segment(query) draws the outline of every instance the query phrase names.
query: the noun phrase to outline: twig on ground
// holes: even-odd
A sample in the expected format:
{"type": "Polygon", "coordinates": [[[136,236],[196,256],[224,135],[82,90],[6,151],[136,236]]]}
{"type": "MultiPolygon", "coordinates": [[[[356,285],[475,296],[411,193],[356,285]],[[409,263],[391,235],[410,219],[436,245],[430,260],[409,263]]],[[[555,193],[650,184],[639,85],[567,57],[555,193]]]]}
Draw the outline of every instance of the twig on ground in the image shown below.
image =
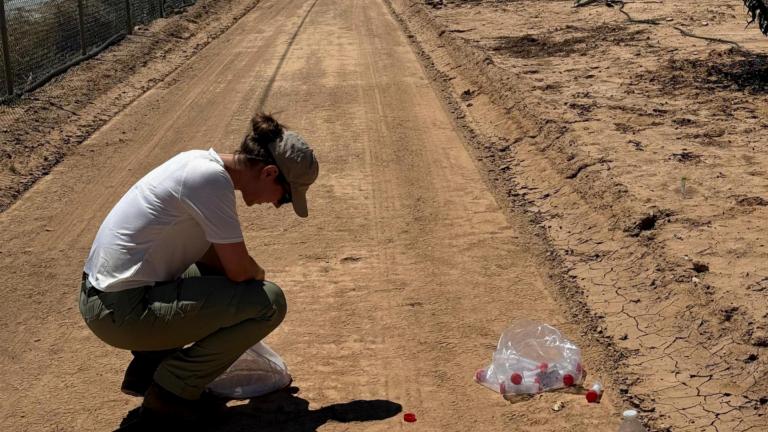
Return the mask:
{"type": "MultiPolygon", "coordinates": [[[[618,11],[627,17],[627,21],[631,23],[640,24],[657,25],[659,24],[658,19],[635,19],[627,12],[623,10],[626,3],[641,3],[639,2],[625,2],[621,0],[585,0],[581,1],[577,0],[573,7],[579,7],[588,5],[600,1],[604,2],[608,6],[619,5],[618,11]]],[[[736,42],[729,40],[718,38],[709,37],[697,35],[687,31],[677,26],[671,26],[684,36],[720,43],[730,44],[742,50],[744,49],[736,42]]],[[[657,3],[661,2],[653,1],[657,3]]]]}
{"type": "Polygon", "coordinates": [[[657,25],[659,24],[658,19],[641,19],[639,20],[635,19],[631,16],[627,12],[623,10],[626,2],[619,0],[614,1],[610,2],[619,4],[619,9],[618,7],[619,12],[626,16],[628,22],[640,24],[657,25]]]}
{"type": "Polygon", "coordinates": [[[694,34],[687,31],[677,26],[671,26],[677,30],[683,35],[689,37],[715,42],[730,44],[740,49],[744,49],[736,42],[724,39],[707,37],[694,34]]]}

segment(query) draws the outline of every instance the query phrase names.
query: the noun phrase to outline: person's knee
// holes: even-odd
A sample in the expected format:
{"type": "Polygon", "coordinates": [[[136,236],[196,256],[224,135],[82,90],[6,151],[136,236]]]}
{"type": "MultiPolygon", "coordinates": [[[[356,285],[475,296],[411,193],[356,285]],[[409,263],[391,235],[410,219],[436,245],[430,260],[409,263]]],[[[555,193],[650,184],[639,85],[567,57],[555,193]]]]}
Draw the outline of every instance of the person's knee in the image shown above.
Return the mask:
{"type": "Polygon", "coordinates": [[[273,324],[271,328],[276,328],[283,320],[286,314],[287,308],[285,297],[281,288],[272,282],[268,281],[250,281],[244,286],[245,290],[241,291],[238,307],[245,313],[245,319],[256,319],[260,321],[268,321],[273,324]]]}
{"type": "Polygon", "coordinates": [[[274,322],[276,327],[282,322],[287,312],[287,304],[285,296],[281,288],[273,282],[265,281],[263,287],[275,312],[274,313],[270,320],[274,322]]]}

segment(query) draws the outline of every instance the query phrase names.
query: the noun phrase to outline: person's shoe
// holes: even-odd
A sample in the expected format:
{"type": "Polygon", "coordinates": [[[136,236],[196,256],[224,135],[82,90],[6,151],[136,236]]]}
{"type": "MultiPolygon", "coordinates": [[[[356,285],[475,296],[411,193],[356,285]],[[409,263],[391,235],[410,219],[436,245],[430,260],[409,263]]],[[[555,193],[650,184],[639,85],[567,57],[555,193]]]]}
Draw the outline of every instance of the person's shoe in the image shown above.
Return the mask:
{"type": "Polygon", "coordinates": [[[227,408],[227,403],[233,399],[218,396],[206,389],[201,395],[199,401],[200,404],[207,415],[217,415],[223,413],[227,408]]]}
{"type": "Polygon", "coordinates": [[[141,408],[141,416],[144,421],[162,422],[172,420],[184,423],[194,423],[202,419],[205,413],[200,402],[196,400],[187,400],[165,389],[159,385],[153,382],[146,391],[141,408]]]}
{"type": "Polygon", "coordinates": [[[143,397],[153,382],[153,376],[160,363],[166,358],[177,351],[175,348],[171,350],[155,351],[147,352],[131,351],[134,357],[129,364],[126,370],[121,386],[121,391],[125,394],[136,397],[143,397]]]}

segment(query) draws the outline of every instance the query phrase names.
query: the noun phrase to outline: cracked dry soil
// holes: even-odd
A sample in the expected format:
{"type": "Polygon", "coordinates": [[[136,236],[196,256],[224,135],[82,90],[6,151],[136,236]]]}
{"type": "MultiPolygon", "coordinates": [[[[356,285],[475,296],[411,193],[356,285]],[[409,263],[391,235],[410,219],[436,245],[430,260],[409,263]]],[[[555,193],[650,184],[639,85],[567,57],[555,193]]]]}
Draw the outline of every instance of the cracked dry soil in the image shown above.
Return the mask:
{"type": "Polygon", "coordinates": [[[768,156],[764,134],[768,124],[766,41],[755,28],[743,29],[744,6],[739,1],[634,2],[617,9],[600,2],[576,9],[566,2],[520,1],[390,1],[492,185],[499,197],[523,207],[543,228],[551,249],[568,276],[561,283],[572,286],[570,300],[581,300],[598,323],[595,330],[622,360],[615,367],[612,383],[624,406],[634,406],[655,430],[725,431],[768,430],[768,296],[765,289],[768,271],[768,156]]]}

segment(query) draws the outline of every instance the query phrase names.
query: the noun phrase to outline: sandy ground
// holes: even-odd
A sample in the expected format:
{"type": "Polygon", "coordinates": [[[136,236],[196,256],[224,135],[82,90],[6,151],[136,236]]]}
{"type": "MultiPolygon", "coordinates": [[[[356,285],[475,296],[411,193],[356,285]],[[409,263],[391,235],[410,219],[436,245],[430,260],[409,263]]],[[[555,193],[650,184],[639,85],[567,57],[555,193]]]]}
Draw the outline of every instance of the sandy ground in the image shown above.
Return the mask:
{"type": "Polygon", "coordinates": [[[310,192],[311,218],[299,221],[288,209],[238,209],[250,249],[272,279],[283,287],[289,300],[289,317],[267,342],[286,359],[300,393],[280,400],[232,405],[215,430],[309,431],[313,430],[556,431],[613,431],[623,402],[614,384],[600,405],[588,405],[580,394],[549,393],[514,405],[471,381],[475,370],[488,362],[501,330],[518,318],[536,318],[557,326],[582,347],[589,376],[612,383],[618,358],[577,288],[562,275],[553,249],[513,200],[499,199],[497,184],[468,153],[461,129],[457,129],[395,19],[382,1],[264,0],[187,63],[128,106],[77,148],[0,216],[1,325],[0,430],[114,430],[141,402],[117,391],[129,354],[103,345],[83,324],[75,307],[82,264],[101,220],[124,191],[147,171],[181,150],[212,147],[223,152],[235,147],[253,110],[262,105],[313,142],[322,165],[321,177],[310,192]],[[417,414],[417,423],[403,423],[402,411],[417,414]],[[557,401],[565,402],[565,409],[554,413],[550,408],[557,401]]]}
{"type": "Polygon", "coordinates": [[[768,110],[768,42],[755,28],[743,29],[744,10],[741,1],[666,2],[596,3],[579,9],[564,1],[479,1],[419,2],[392,0],[405,27],[453,115],[492,180],[495,190],[512,202],[521,202],[546,230],[546,237],[596,317],[602,320],[604,333],[626,358],[616,368],[617,384],[625,402],[639,408],[654,427],[663,430],[768,430],[766,372],[768,284],[768,182],[765,132],[768,110]]]}

